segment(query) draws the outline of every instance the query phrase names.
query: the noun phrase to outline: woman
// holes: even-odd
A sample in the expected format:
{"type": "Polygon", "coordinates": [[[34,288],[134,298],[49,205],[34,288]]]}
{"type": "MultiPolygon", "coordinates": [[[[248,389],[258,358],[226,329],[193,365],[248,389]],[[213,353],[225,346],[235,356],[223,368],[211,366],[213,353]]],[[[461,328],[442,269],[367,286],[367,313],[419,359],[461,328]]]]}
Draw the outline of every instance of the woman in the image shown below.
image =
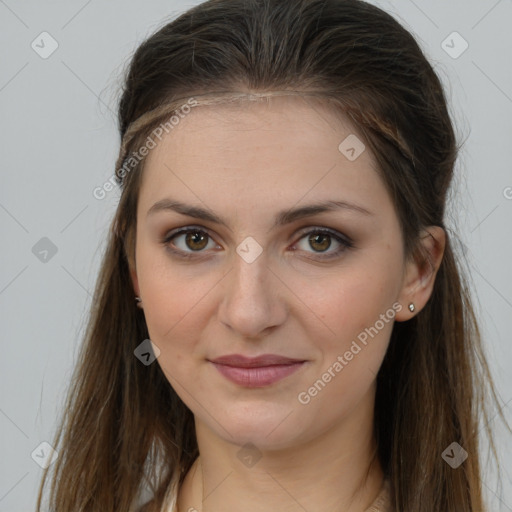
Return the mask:
{"type": "Polygon", "coordinates": [[[284,1],[210,0],[189,10],[140,45],[130,64],[119,108],[121,148],[115,174],[122,190],[98,281],[88,330],[62,426],[54,443],[58,452],[49,505],[55,510],[148,511],[268,511],[483,511],[477,434],[479,418],[489,419],[484,400],[487,385],[495,398],[469,296],[458,267],[443,214],[458,149],[441,83],[412,36],[387,13],[359,0],[312,0],[284,1]]]}

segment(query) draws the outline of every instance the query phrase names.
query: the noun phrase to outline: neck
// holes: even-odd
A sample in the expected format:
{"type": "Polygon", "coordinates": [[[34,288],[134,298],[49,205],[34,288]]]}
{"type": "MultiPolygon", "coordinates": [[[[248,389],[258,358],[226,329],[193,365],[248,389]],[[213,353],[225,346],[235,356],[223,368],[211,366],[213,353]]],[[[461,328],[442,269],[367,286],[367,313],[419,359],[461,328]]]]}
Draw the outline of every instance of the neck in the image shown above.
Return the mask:
{"type": "Polygon", "coordinates": [[[373,503],[383,484],[383,474],[376,452],[376,445],[373,433],[373,400],[363,400],[346,418],[321,436],[307,442],[284,449],[263,452],[246,450],[247,459],[240,455],[241,448],[218,437],[203,423],[196,421],[196,432],[200,454],[187,474],[178,497],[178,511],[183,512],[230,512],[237,509],[246,512],[266,512],[270,510],[279,510],[287,512],[333,512],[364,512],[373,503]],[[247,463],[241,463],[242,457],[247,463]]]}

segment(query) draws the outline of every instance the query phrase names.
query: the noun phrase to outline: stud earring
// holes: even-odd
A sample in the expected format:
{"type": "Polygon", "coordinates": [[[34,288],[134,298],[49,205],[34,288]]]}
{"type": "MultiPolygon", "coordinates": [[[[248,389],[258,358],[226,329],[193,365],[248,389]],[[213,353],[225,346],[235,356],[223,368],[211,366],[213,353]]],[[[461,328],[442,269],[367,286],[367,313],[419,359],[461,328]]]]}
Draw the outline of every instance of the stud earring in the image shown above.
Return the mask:
{"type": "Polygon", "coordinates": [[[138,296],[136,296],[135,299],[137,303],[137,306],[140,308],[142,308],[142,299],[138,296]]]}
{"type": "Polygon", "coordinates": [[[411,311],[409,312],[413,312],[415,311],[415,307],[413,303],[411,302],[408,307],[408,309],[411,311]]]}

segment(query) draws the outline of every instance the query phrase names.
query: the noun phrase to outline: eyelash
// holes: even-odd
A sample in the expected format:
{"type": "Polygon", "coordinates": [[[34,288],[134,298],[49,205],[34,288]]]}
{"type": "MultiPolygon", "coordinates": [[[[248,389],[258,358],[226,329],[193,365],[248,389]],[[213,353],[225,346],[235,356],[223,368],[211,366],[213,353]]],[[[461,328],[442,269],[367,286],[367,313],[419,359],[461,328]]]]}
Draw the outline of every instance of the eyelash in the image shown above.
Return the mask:
{"type": "MultiPolygon", "coordinates": [[[[341,247],[332,252],[327,256],[323,255],[327,253],[318,252],[315,259],[320,260],[328,260],[333,259],[340,255],[347,250],[355,247],[353,241],[348,237],[328,228],[314,227],[306,231],[299,232],[300,236],[298,242],[308,235],[315,234],[327,235],[333,238],[340,244],[341,247]]],[[[205,234],[210,240],[214,240],[205,229],[193,226],[187,226],[168,233],[160,242],[165,246],[166,250],[179,257],[186,260],[202,258],[201,250],[196,253],[192,252],[186,252],[179,249],[172,248],[169,243],[173,239],[182,234],[193,233],[198,233],[205,234]]]]}

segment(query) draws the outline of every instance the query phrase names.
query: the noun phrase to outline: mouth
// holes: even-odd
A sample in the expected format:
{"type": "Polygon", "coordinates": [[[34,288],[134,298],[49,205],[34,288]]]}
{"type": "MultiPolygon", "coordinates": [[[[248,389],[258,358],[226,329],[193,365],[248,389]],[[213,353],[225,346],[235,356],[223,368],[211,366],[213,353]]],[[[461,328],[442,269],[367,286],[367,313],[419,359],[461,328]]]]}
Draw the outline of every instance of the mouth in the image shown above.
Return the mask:
{"type": "Polygon", "coordinates": [[[285,378],[300,369],[306,362],[305,360],[295,359],[277,355],[267,354],[252,358],[236,354],[224,356],[212,360],[208,360],[225,378],[238,385],[251,388],[269,386],[285,378]]]}

